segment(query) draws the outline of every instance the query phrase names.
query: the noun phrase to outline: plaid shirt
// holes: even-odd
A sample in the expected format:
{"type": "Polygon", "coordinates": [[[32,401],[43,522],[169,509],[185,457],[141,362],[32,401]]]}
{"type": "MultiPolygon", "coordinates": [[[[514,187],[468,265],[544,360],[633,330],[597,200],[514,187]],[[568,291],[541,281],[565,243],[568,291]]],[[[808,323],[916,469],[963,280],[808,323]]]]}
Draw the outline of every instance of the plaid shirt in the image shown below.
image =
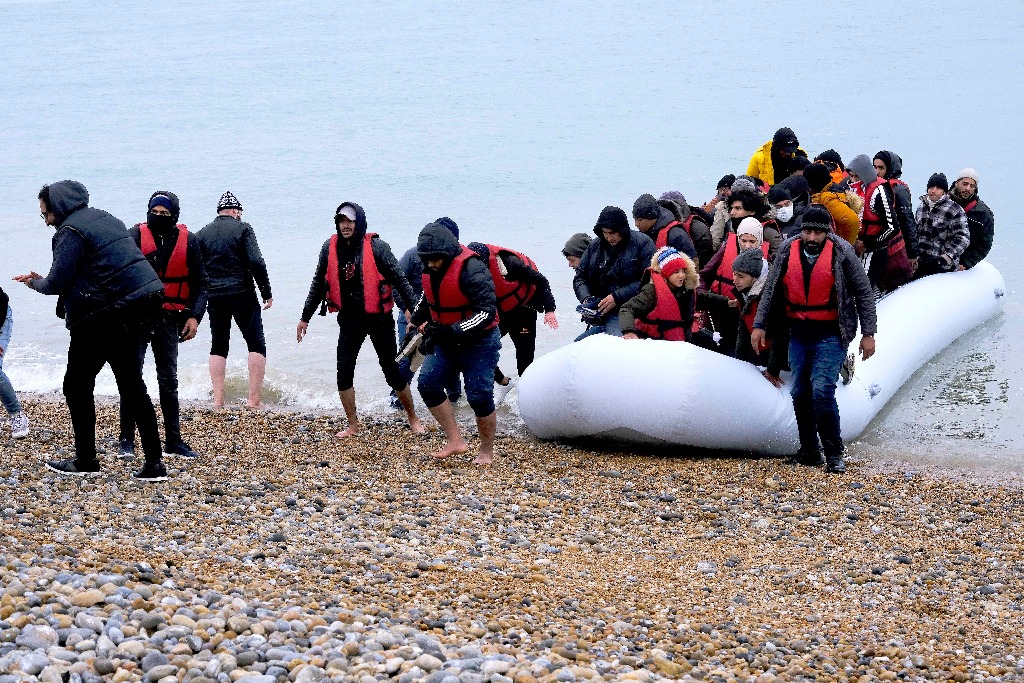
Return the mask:
{"type": "Polygon", "coordinates": [[[919,252],[921,257],[944,261],[943,256],[950,260],[948,270],[955,270],[961,255],[970,243],[970,236],[965,211],[946,194],[931,206],[926,194],[921,197],[922,202],[915,214],[919,252]]]}

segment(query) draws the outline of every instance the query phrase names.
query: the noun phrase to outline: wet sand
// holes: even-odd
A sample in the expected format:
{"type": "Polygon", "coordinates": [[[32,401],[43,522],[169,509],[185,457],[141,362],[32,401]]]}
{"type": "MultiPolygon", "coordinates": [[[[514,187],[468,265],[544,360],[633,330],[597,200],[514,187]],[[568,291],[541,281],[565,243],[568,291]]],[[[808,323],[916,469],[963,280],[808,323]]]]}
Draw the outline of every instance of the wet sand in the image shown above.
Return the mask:
{"type": "Polygon", "coordinates": [[[331,436],[345,426],[336,416],[185,408],[184,437],[205,456],[197,462],[168,459],[171,481],[144,485],[129,478],[134,464],[116,459],[116,405],[98,409],[104,476],[86,480],[59,477],[40,466],[42,457],[64,457],[71,449],[70,423],[63,403],[29,400],[33,433],[0,449],[0,671],[35,671],[41,681],[68,672],[82,680],[226,681],[327,680],[533,681],[690,679],[711,680],[1012,680],[1024,677],[1024,555],[1024,496],[1018,484],[971,480],[955,472],[855,461],[843,477],[767,459],[632,454],[499,436],[496,466],[478,470],[466,456],[439,463],[427,455],[441,444],[439,433],[416,438],[396,416],[367,420],[362,435],[342,443],[331,436]]]}

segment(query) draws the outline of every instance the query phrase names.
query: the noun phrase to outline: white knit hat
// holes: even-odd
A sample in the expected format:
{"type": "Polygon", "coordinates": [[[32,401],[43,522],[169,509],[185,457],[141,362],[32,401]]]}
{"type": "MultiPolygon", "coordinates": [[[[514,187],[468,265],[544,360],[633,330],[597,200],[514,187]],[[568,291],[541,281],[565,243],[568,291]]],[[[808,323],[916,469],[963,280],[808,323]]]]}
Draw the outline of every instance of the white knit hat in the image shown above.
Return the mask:
{"type": "Polygon", "coordinates": [[[976,184],[979,183],[979,179],[977,171],[974,168],[968,167],[963,169],[959,172],[957,176],[957,180],[964,178],[969,178],[975,181],[976,184]]]}
{"type": "Polygon", "coordinates": [[[748,216],[739,223],[736,229],[737,237],[741,235],[748,234],[755,236],[760,244],[763,240],[763,226],[757,219],[751,216],[748,216]]]}

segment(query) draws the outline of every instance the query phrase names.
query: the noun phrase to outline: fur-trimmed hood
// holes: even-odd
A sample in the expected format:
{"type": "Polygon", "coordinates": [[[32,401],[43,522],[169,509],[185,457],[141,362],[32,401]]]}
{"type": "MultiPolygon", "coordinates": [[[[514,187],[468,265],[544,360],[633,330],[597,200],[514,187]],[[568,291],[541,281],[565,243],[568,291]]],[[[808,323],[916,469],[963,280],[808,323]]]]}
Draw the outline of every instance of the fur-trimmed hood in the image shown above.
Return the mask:
{"type": "MultiPolygon", "coordinates": [[[[697,289],[699,282],[699,276],[695,265],[692,259],[684,253],[679,252],[680,257],[682,257],[686,263],[685,270],[684,289],[688,291],[697,289]]],[[[658,265],[658,256],[656,252],[651,261],[650,272],[660,274],[660,269],[658,265]]]]}

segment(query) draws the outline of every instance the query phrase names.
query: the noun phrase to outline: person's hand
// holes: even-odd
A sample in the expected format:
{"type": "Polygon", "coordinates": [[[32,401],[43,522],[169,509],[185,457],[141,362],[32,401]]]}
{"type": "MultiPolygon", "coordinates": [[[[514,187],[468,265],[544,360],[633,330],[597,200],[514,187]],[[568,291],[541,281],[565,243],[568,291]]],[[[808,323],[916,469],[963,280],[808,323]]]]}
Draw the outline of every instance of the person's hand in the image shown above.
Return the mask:
{"type": "Polygon", "coordinates": [[[185,323],[180,333],[180,341],[185,342],[191,340],[196,336],[198,329],[198,322],[196,318],[190,318],[185,323]]]}
{"type": "Polygon", "coordinates": [[[963,264],[959,264],[957,267],[957,271],[962,271],[966,270],[966,268],[963,264]]]}
{"type": "Polygon", "coordinates": [[[737,299],[730,299],[728,302],[728,307],[733,308],[739,308],[740,304],[739,300],[737,299]]]}
{"type": "Polygon", "coordinates": [[[412,317],[412,313],[410,310],[406,310],[405,312],[404,310],[404,317],[406,321],[407,324],[411,324],[412,317]]]}
{"type": "Polygon", "coordinates": [[[866,360],[875,354],[875,340],[873,335],[867,335],[861,337],[860,347],[862,358],[862,360],[866,360]]]}
{"type": "Polygon", "coordinates": [[[756,328],[751,332],[751,345],[755,352],[760,352],[767,346],[764,329],[756,328]]]}
{"type": "Polygon", "coordinates": [[[546,325],[553,330],[558,330],[558,321],[556,315],[554,311],[545,312],[543,321],[545,325],[546,325]]]}
{"type": "Polygon", "coordinates": [[[631,332],[627,332],[622,335],[623,340],[624,339],[635,340],[640,338],[636,335],[637,334],[631,332]]]}
{"type": "Polygon", "coordinates": [[[296,333],[297,343],[301,343],[308,330],[308,322],[304,321],[300,321],[297,326],[296,333]]]}
{"type": "Polygon", "coordinates": [[[863,256],[865,249],[865,245],[863,241],[858,239],[854,245],[857,256],[863,256]]]}
{"type": "Polygon", "coordinates": [[[911,266],[912,270],[912,272],[917,272],[919,265],[919,259],[917,258],[912,258],[914,259],[909,259],[909,262],[911,266]]]}
{"type": "Polygon", "coordinates": [[[783,381],[779,376],[773,375],[767,370],[762,371],[762,375],[774,386],[777,388],[781,388],[783,385],[783,381]]]}
{"type": "Polygon", "coordinates": [[[609,294],[598,303],[598,311],[602,314],[607,314],[617,306],[613,295],[609,294]]]}
{"type": "Polygon", "coordinates": [[[31,270],[30,273],[16,276],[12,278],[15,281],[23,283],[27,286],[30,286],[30,281],[37,279],[42,279],[42,276],[37,273],[31,270]]]}
{"type": "Polygon", "coordinates": [[[452,340],[456,334],[451,325],[443,324],[432,321],[425,324],[423,332],[425,336],[438,343],[443,343],[452,340]]]}
{"type": "Polygon", "coordinates": [[[264,301],[262,308],[263,310],[267,310],[271,308],[273,304],[273,300],[274,299],[270,298],[265,300],[264,301]]]}

